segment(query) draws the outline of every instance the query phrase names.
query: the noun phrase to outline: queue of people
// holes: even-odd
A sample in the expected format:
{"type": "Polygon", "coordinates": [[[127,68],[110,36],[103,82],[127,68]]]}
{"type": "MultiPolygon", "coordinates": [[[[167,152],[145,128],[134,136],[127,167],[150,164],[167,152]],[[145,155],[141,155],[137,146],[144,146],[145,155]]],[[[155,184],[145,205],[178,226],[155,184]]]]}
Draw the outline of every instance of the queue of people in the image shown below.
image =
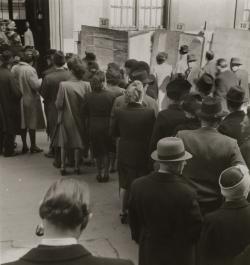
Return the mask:
{"type": "MultiPolygon", "coordinates": [[[[69,168],[73,167],[75,174],[81,175],[81,165],[88,157],[96,163],[96,180],[100,183],[108,183],[111,173],[118,170],[121,203],[120,212],[120,220],[122,224],[129,223],[132,237],[139,245],[139,265],[164,265],[168,264],[185,265],[199,264],[203,265],[218,264],[236,265],[235,260],[244,260],[250,245],[250,225],[248,221],[250,205],[247,199],[250,188],[249,160],[250,156],[250,119],[249,96],[246,75],[239,73],[241,62],[238,58],[232,58],[229,69],[227,61],[221,57],[215,61],[213,51],[206,52],[207,64],[199,69],[195,55],[189,53],[188,45],[179,48],[181,59],[174,67],[167,62],[168,55],[164,52],[159,53],[156,58],[157,64],[151,74],[149,65],[145,62],[130,59],[125,62],[124,69],[112,62],[107,67],[106,71],[101,71],[95,54],[87,52],[83,59],[73,54],[64,55],[62,51],[48,51],[48,68],[39,79],[34,66],[35,56],[33,50],[27,46],[20,54],[21,61],[14,65],[11,51],[2,51],[0,71],[0,111],[1,151],[6,158],[17,154],[15,148],[15,137],[21,134],[23,155],[28,152],[33,154],[43,152],[36,144],[36,130],[45,128],[41,99],[43,99],[49,142],[49,148],[45,156],[53,159],[53,165],[60,170],[62,176],[70,174],[69,168]],[[30,137],[29,148],[26,139],[27,131],[30,137]],[[245,232],[240,232],[242,226],[245,232]]],[[[77,238],[85,227],[90,216],[87,205],[84,201],[72,202],[82,206],[73,213],[79,215],[69,220],[70,212],[61,209],[66,201],[51,204],[51,200],[62,200],[59,195],[68,196],[67,201],[82,199],[84,194],[79,185],[69,178],[65,178],[50,188],[40,208],[40,215],[43,220],[45,231],[60,231],[62,238],[66,230],[72,232],[63,256],[67,259],[71,248],[74,253],[87,253],[72,238],[77,238]]],[[[58,249],[48,247],[51,243],[48,236],[37,249],[33,249],[23,260],[40,253],[62,253],[61,246],[64,240],[59,241],[58,249]]],[[[99,264],[97,260],[87,254],[90,264],[99,264]]],[[[102,264],[116,264],[115,261],[107,260],[102,264]]],[[[131,264],[125,260],[118,264],[131,264]]]]}

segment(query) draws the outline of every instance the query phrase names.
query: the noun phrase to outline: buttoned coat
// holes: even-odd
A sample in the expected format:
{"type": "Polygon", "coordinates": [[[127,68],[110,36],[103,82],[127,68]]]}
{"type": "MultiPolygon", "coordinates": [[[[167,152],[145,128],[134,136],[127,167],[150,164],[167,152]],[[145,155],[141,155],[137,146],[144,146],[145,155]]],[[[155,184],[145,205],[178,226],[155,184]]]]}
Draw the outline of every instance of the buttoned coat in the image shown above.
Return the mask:
{"type": "Polygon", "coordinates": [[[20,64],[15,65],[12,69],[12,71],[18,84],[20,90],[22,94],[21,105],[21,128],[24,129],[26,128],[31,129],[45,129],[45,124],[41,102],[39,93],[37,92],[40,90],[41,82],[38,78],[36,70],[30,64],[23,62],[18,63],[20,64]]]}
{"type": "Polygon", "coordinates": [[[204,127],[194,130],[184,130],[178,132],[177,136],[183,140],[186,151],[190,152],[193,156],[190,160],[188,160],[183,172],[183,175],[189,179],[196,191],[200,202],[208,202],[215,201],[221,198],[219,185],[218,182],[219,177],[222,171],[231,166],[238,164],[246,164],[242,156],[236,140],[221,134],[215,128],[209,127],[204,127]]]}
{"type": "Polygon", "coordinates": [[[107,258],[95,257],[82,246],[79,244],[74,245],[62,246],[52,246],[40,245],[37,247],[32,249],[22,257],[18,260],[13,262],[5,263],[5,265],[47,265],[47,264],[54,265],[59,265],[57,264],[64,265],[133,265],[132,261],[120,259],[107,258]]]}
{"type": "Polygon", "coordinates": [[[250,205],[248,201],[244,199],[238,201],[232,201],[224,203],[221,208],[214,212],[209,214],[205,217],[200,243],[200,249],[201,261],[197,264],[204,265],[211,265],[209,264],[217,265],[221,264],[226,265],[232,264],[233,258],[241,253],[247,246],[250,242],[250,205]]]}
{"type": "Polygon", "coordinates": [[[40,93],[44,100],[44,107],[47,120],[47,132],[50,137],[52,137],[56,127],[58,115],[57,109],[55,103],[57,96],[57,95],[59,88],[60,82],[65,81],[67,81],[70,77],[70,72],[62,68],[57,68],[59,69],[55,69],[55,71],[50,73],[45,76],[42,82],[40,93]]]}
{"type": "Polygon", "coordinates": [[[182,106],[175,104],[171,104],[173,105],[169,105],[167,109],[160,112],[159,113],[156,120],[153,131],[150,146],[150,150],[153,151],[156,149],[157,143],[161,138],[167,137],[174,136],[176,127],[181,124],[182,124],[186,123],[187,119],[184,112],[181,107],[182,106]]]}
{"type": "Polygon", "coordinates": [[[13,75],[8,68],[0,67],[0,101],[2,117],[1,116],[2,124],[2,130],[7,132],[11,134],[18,134],[21,127],[20,104],[20,100],[22,96],[22,94],[18,88],[13,75]]]}
{"type": "Polygon", "coordinates": [[[242,126],[241,124],[246,114],[245,115],[244,111],[233,111],[235,112],[231,112],[221,123],[218,129],[219,132],[232,138],[236,139],[238,143],[240,146],[243,140],[242,137],[242,126]]]}
{"type": "Polygon", "coordinates": [[[129,202],[129,209],[130,225],[132,237],[139,245],[139,265],[189,265],[194,264],[193,253],[193,246],[198,239],[200,234],[202,219],[199,207],[195,195],[182,177],[168,173],[163,173],[155,172],[147,176],[138,179],[133,182],[131,190],[131,194],[129,202]]]}

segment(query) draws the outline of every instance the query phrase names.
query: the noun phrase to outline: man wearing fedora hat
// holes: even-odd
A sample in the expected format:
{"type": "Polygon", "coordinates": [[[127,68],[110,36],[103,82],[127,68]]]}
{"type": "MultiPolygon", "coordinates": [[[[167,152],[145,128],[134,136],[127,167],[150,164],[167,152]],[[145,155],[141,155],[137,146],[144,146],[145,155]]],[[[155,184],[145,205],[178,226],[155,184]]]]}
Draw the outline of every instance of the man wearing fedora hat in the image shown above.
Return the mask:
{"type": "Polygon", "coordinates": [[[242,64],[242,63],[240,59],[241,58],[233,57],[230,62],[230,67],[232,72],[235,73],[236,77],[238,78],[239,84],[244,90],[245,92],[246,104],[249,103],[249,99],[250,95],[249,96],[248,78],[248,72],[244,69],[241,68],[242,64]]]}
{"type": "Polygon", "coordinates": [[[245,92],[243,88],[239,86],[234,86],[236,87],[231,87],[227,94],[226,98],[227,102],[227,106],[230,112],[230,113],[221,123],[218,129],[221,133],[233,138],[236,139],[239,145],[240,146],[242,142],[242,128],[241,124],[246,114],[243,110],[243,105],[247,100],[245,97],[245,92]]]}
{"type": "Polygon", "coordinates": [[[214,85],[214,80],[213,76],[207,73],[204,73],[198,80],[196,84],[196,90],[198,91],[202,98],[204,98],[208,96],[212,96],[213,89],[214,85]]]}
{"type": "Polygon", "coordinates": [[[186,150],[192,154],[193,158],[189,160],[183,172],[183,175],[188,178],[190,183],[196,191],[198,195],[198,199],[202,213],[204,214],[212,211],[218,208],[221,204],[221,199],[218,181],[219,176],[224,169],[239,164],[246,164],[241,154],[236,140],[224,135],[220,134],[217,129],[222,119],[227,113],[223,111],[220,99],[218,98],[207,97],[203,100],[201,110],[197,113],[201,121],[201,128],[194,130],[184,130],[178,132],[177,137],[179,137],[183,140],[186,150]]]}
{"type": "Polygon", "coordinates": [[[134,181],[132,185],[129,206],[130,225],[132,237],[139,245],[139,265],[150,265],[154,264],[161,265],[171,264],[180,265],[190,265],[194,263],[193,247],[199,237],[202,219],[199,207],[194,193],[189,187],[181,175],[187,160],[192,158],[191,154],[185,150],[184,145],[181,139],[174,137],[167,137],[158,141],[157,148],[151,155],[152,159],[158,162],[160,165],[159,171],[138,179],[134,181]]]}
{"type": "Polygon", "coordinates": [[[187,121],[185,114],[181,106],[183,99],[190,91],[191,85],[188,81],[181,78],[177,78],[168,84],[166,88],[169,104],[167,109],[161,111],[158,115],[155,124],[151,140],[150,149],[151,151],[155,150],[158,141],[162,138],[166,137],[173,136],[176,128],[178,125],[183,124],[187,121]]]}
{"type": "Polygon", "coordinates": [[[221,192],[225,200],[221,208],[214,212],[207,215],[205,218],[200,241],[200,262],[197,264],[204,265],[216,264],[232,265],[234,257],[240,254],[250,243],[250,205],[247,198],[250,188],[250,179],[249,170],[246,166],[240,165],[225,169],[221,174],[219,178],[219,184],[221,192]]]}

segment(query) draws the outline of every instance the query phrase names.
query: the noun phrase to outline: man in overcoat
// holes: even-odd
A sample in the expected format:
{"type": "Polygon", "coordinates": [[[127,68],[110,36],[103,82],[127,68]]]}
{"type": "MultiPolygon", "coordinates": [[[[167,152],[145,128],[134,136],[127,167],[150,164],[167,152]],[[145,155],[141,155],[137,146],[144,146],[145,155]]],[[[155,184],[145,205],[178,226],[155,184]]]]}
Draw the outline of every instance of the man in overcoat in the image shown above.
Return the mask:
{"type": "Polygon", "coordinates": [[[13,59],[12,53],[9,51],[4,51],[1,57],[2,64],[0,67],[0,95],[1,117],[2,123],[0,137],[2,148],[3,153],[6,157],[15,155],[14,148],[14,140],[15,136],[20,130],[20,100],[22,95],[16,83],[13,75],[9,69],[13,59]]]}
{"type": "Polygon", "coordinates": [[[27,153],[29,149],[27,145],[26,138],[27,130],[29,130],[30,140],[31,143],[30,150],[31,153],[38,153],[43,151],[36,144],[36,129],[45,129],[45,124],[40,97],[38,91],[40,90],[41,82],[38,78],[36,70],[32,66],[34,62],[34,57],[33,50],[27,49],[23,54],[20,62],[11,69],[13,73],[23,96],[21,102],[21,123],[23,148],[22,152],[27,153]]]}
{"type": "Polygon", "coordinates": [[[219,183],[222,195],[226,199],[221,208],[216,211],[209,214],[205,217],[200,243],[200,255],[201,261],[197,264],[204,265],[211,265],[209,264],[218,265],[231,265],[234,257],[240,254],[250,243],[250,225],[249,221],[250,217],[250,205],[247,198],[250,188],[250,180],[249,169],[245,166],[239,166],[231,167],[223,171],[219,179],[219,183]]]}
{"type": "MultiPolygon", "coordinates": [[[[45,112],[47,120],[47,132],[50,139],[52,139],[55,129],[57,123],[58,113],[55,104],[59,87],[60,82],[65,81],[67,81],[70,77],[70,73],[63,67],[65,63],[65,57],[62,51],[57,51],[54,55],[53,57],[54,71],[50,73],[45,76],[42,82],[40,93],[44,100],[44,104],[45,112]]],[[[48,157],[53,157],[53,153],[51,147],[49,151],[46,155],[48,157]]]]}
{"type": "Polygon", "coordinates": [[[157,117],[152,135],[150,146],[151,151],[155,150],[158,141],[162,138],[172,136],[174,135],[176,127],[181,124],[184,124],[187,120],[184,112],[181,106],[182,102],[183,102],[184,96],[188,94],[191,88],[191,84],[186,80],[182,78],[177,78],[169,83],[166,88],[167,96],[169,100],[169,104],[167,109],[160,111],[157,117]]]}
{"type": "Polygon", "coordinates": [[[129,214],[132,237],[139,245],[139,265],[189,265],[194,264],[194,245],[199,237],[201,227],[202,219],[195,193],[190,189],[185,180],[181,175],[187,159],[189,159],[193,156],[184,149],[184,145],[181,139],[174,137],[168,137],[160,140],[157,145],[157,149],[151,155],[152,159],[160,163],[160,167],[159,171],[138,179],[133,182],[129,204],[129,214]]]}
{"type": "Polygon", "coordinates": [[[219,189],[218,179],[222,171],[231,166],[234,166],[238,164],[246,164],[240,152],[240,150],[236,140],[225,135],[220,134],[217,129],[222,119],[227,114],[222,110],[221,101],[219,98],[206,97],[202,103],[201,109],[198,115],[201,121],[201,128],[194,130],[184,130],[178,132],[177,136],[183,140],[186,150],[192,154],[193,158],[189,160],[182,174],[188,179],[190,183],[197,192],[199,205],[203,214],[213,211],[219,208],[221,203],[220,187],[219,189]]]}
{"type": "Polygon", "coordinates": [[[245,92],[243,88],[239,86],[235,86],[237,87],[231,87],[227,94],[226,98],[227,100],[227,106],[230,112],[230,114],[226,116],[226,117],[221,123],[218,129],[221,133],[233,138],[237,140],[239,147],[243,141],[242,130],[242,121],[243,121],[246,114],[243,110],[243,105],[247,100],[245,97],[245,92]]]}

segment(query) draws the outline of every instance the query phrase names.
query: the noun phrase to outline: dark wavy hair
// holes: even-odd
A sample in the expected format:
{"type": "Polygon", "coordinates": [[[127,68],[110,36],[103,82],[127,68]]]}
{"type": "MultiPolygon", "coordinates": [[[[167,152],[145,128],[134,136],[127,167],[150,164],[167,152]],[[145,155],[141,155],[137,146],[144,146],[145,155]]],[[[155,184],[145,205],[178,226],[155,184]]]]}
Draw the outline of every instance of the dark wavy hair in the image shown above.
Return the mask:
{"type": "Polygon", "coordinates": [[[80,58],[81,57],[75,56],[71,57],[67,63],[67,67],[68,65],[69,70],[71,70],[73,74],[76,78],[80,80],[82,79],[84,74],[86,71],[86,67],[85,65],[80,58]]]}
{"type": "Polygon", "coordinates": [[[84,185],[80,184],[77,180],[69,178],[62,178],[52,184],[46,193],[40,206],[39,211],[40,217],[48,221],[52,224],[63,229],[73,229],[82,224],[88,215],[88,201],[89,197],[88,190],[84,185]]]}
{"type": "Polygon", "coordinates": [[[104,85],[103,83],[105,82],[105,76],[104,72],[100,71],[97,71],[92,77],[90,81],[90,83],[92,91],[99,92],[103,89],[104,85]]]}

